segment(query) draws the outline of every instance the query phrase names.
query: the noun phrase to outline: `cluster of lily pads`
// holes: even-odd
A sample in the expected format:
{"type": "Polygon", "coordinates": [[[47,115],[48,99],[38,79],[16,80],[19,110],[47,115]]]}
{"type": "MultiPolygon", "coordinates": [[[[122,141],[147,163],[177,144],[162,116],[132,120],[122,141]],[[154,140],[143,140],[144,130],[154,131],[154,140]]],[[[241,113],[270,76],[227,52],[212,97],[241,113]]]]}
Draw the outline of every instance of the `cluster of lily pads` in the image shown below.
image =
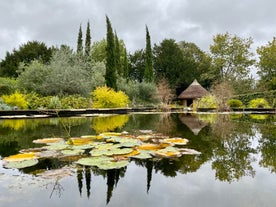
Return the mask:
{"type": "Polygon", "coordinates": [[[66,140],[62,138],[47,138],[34,140],[33,142],[39,144],[45,144],[42,146],[37,148],[33,148],[20,151],[19,154],[3,158],[5,168],[23,168],[36,165],[40,159],[50,158],[67,159],[79,165],[90,166],[95,166],[102,170],[117,169],[127,166],[130,163],[131,159],[150,159],[155,157],[162,158],[173,158],[182,156],[184,154],[200,154],[198,151],[182,147],[188,143],[188,140],[184,138],[172,138],[158,134],[144,134],[135,136],[124,133],[113,133],[109,132],[96,135],[83,136],[66,140]]]}

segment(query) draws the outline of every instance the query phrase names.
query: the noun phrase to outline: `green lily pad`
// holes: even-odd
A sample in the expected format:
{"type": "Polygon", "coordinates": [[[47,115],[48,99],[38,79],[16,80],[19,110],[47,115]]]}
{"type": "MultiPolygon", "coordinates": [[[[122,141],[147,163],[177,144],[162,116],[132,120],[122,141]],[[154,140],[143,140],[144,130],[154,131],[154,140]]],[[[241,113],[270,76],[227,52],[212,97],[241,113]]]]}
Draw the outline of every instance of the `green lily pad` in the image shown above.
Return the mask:
{"type": "Polygon", "coordinates": [[[9,169],[15,168],[20,169],[33,166],[37,164],[38,162],[38,160],[36,159],[31,159],[27,160],[17,161],[6,162],[2,165],[6,168],[10,168],[9,169]]]}
{"type": "Polygon", "coordinates": [[[90,151],[90,154],[93,156],[106,156],[121,155],[130,153],[134,150],[131,148],[113,148],[109,149],[94,149],[90,151]]]}
{"type": "Polygon", "coordinates": [[[83,158],[77,161],[76,163],[81,165],[90,166],[96,166],[100,164],[98,163],[105,162],[113,160],[113,158],[104,156],[100,156],[98,157],[93,157],[83,158]]]}
{"type": "Polygon", "coordinates": [[[145,150],[139,150],[140,153],[136,155],[132,156],[130,156],[131,158],[142,159],[148,159],[152,158],[152,155],[151,154],[155,151],[145,150]]]}
{"type": "Polygon", "coordinates": [[[64,155],[80,155],[85,151],[81,149],[70,149],[68,150],[63,150],[60,152],[64,155]]]}
{"type": "Polygon", "coordinates": [[[50,144],[46,146],[43,147],[43,149],[52,150],[61,150],[70,149],[70,146],[64,143],[54,143],[50,144]]]}
{"type": "Polygon", "coordinates": [[[118,143],[116,142],[121,143],[119,144],[123,147],[132,147],[140,145],[142,142],[140,140],[132,138],[117,137],[113,137],[106,140],[108,142],[118,143]]]}
{"type": "Polygon", "coordinates": [[[125,167],[129,164],[129,161],[125,160],[121,160],[123,161],[111,161],[103,162],[97,165],[98,168],[104,170],[119,169],[125,167]]]}
{"type": "Polygon", "coordinates": [[[155,152],[154,153],[155,156],[162,157],[170,158],[171,157],[177,157],[181,156],[181,153],[177,148],[173,147],[166,147],[166,148],[159,150],[155,152]]]}

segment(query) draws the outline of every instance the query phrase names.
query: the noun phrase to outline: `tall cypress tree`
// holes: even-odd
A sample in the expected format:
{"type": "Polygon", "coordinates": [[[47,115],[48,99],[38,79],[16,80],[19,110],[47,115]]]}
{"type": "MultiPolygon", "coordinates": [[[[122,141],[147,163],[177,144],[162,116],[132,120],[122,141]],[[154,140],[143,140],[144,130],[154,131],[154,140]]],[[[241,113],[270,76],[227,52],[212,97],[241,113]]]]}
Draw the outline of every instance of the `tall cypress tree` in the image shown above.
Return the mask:
{"type": "Polygon", "coordinates": [[[107,86],[112,88],[115,90],[117,90],[116,76],[115,65],[115,51],[114,36],[111,24],[109,19],[107,15],[106,17],[107,31],[106,38],[107,42],[106,49],[106,71],[105,78],[106,84],[107,86]]]}
{"type": "Polygon", "coordinates": [[[151,43],[150,35],[148,29],[147,25],[146,27],[146,56],[145,65],[144,80],[147,82],[152,82],[153,80],[153,63],[151,43]]]}
{"type": "Polygon", "coordinates": [[[115,40],[114,38],[115,44],[114,52],[115,62],[115,66],[117,74],[121,76],[122,74],[121,65],[120,56],[121,56],[120,52],[121,54],[119,41],[116,31],[115,33],[115,40]]]}
{"type": "Polygon", "coordinates": [[[127,79],[128,81],[129,77],[129,69],[128,62],[127,51],[125,47],[124,51],[124,55],[123,58],[124,56],[122,65],[123,71],[123,77],[127,79]]]}
{"type": "Polygon", "coordinates": [[[86,32],[85,47],[85,56],[88,57],[90,56],[91,42],[90,28],[90,24],[88,20],[86,32]]]}
{"type": "Polygon", "coordinates": [[[78,35],[77,46],[77,54],[82,55],[83,55],[83,45],[82,32],[81,24],[80,26],[78,35]]]}

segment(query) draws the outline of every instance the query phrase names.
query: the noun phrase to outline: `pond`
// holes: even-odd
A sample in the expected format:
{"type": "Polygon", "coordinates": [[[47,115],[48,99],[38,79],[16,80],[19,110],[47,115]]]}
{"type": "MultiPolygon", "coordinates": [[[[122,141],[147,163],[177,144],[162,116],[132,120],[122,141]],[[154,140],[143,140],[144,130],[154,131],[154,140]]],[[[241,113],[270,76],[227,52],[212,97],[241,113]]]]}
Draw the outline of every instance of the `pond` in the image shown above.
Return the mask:
{"type": "Polygon", "coordinates": [[[275,115],[251,114],[196,114],[174,113],[151,113],[147,114],[137,114],[85,117],[62,118],[26,119],[0,119],[0,204],[5,207],[14,206],[21,207],[38,206],[43,207],[68,206],[108,206],[112,207],[133,206],[157,206],[161,207],[196,206],[229,207],[238,206],[247,207],[274,206],[276,202],[276,119],[275,115]],[[74,141],[73,137],[93,135],[98,135],[104,132],[128,132],[127,136],[138,137],[149,137],[153,140],[171,138],[184,138],[190,140],[184,147],[196,153],[184,153],[176,157],[153,157],[146,159],[129,158],[129,163],[125,166],[114,169],[104,170],[94,166],[86,166],[78,164],[73,156],[68,159],[51,156],[40,160],[36,165],[18,169],[5,167],[5,158],[17,154],[21,151],[45,146],[45,144],[38,144],[33,141],[45,138],[61,138],[74,141]]]}

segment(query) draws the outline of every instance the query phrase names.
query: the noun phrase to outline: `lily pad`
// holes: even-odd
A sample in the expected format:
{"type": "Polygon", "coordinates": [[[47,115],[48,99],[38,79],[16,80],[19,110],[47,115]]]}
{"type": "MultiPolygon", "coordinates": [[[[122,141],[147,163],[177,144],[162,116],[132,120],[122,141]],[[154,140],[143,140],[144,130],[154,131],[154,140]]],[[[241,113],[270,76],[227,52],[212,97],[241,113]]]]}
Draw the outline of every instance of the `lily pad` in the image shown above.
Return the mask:
{"type": "Polygon", "coordinates": [[[103,162],[97,165],[97,167],[103,170],[119,169],[125,167],[129,164],[129,161],[125,160],[121,160],[123,161],[111,161],[103,162]]]}
{"type": "Polygon", "coordinates": [[[35,159],[39,157],[36,156],[36,153],[31,152],[29,153],[22,153],[14,155],[8,156],[10,157],[6,157],[2,160],[9,162],[18,162],[22,161],[35,159]]]}
{"type": "Polygon", "coordinates": [[[162,143],[160,144],[143,144],[138,146],[137,149],[142,150],[159,150],[167,147],[171,145],[166,143],[162,143]]]}
{"type": "Polygon", "coordinates": [[[13,168],[21,169],[24,168],[33,166],[37,164],[38,162],[38,160],[36,159],[27,159],[29,160],[15,161],[4,162],[3,166],[6,168],[12,169],[13,168]]]}
{"type": "Polygon", "coordinates": [[[140,145],[142,142],[140,140],[132,138],[120,137],[112,137],[114,138],[110,138],[106,140],[107,142],[120,143],[121,146],[124,147],[132,147],[140,145]]]}
{"type": "Polygon", "coordinates": [[[78,146],[90,144],[93,142],[93,139],[89,137],[85,138],[84,137],[80,138],[71,138],[69,139],[71,140],[66,143],[74,145],[78,146]]]}
{"type": "Polygon", "coordinates": [[[44,150],[46,151],[42,151],[38,153],[37,152],[37,156],[41,158],[54,158],[59,156],[60,154],[60,152],[53,150],[44,150]]]}
{"type": "Polygon", "coordinates": [[[187,155],[198,155],[202,153],[200,152],[199,152],[193,149],[184,148],[180,148],[179,150],[184,156],[184,154],[187,155]]]}
{"type": "Polygon", "coordinates": [[[94,149],[90,151],[90,154],[93,156],[108,156],[119,155],[128,154],[132,152],[134,150],[131,148],[113,148],[111,149],[94,149]]]}
{"type": "Polygon", "coordinates": [[[50,144],[46,146],[42,147],[45,149],[50,150],[59,150],[70,149],[70,146],[64,143],[54,143],[50,144]]]}
{"type": "Polygon", "coordinates": [[[183,138],[168,138],[161,141],[164,143],[166,143],[176,145],[186,145],[188,142],[188,140],[183,138]]]}
{"type": "Polygon", "coordinates": [[[145,151],[147,150],[141,150],[140,149],[139,154],[131,156],[130,155],[131,158],[142,159],[148,159],[152,158],[152,157],[151,153],[155,151],[147,151],[149,150],[145,151]]]}
{"type": "Polygon", "coordinates": [[[40,144],[46,144],[53,143],[62,142],[65,140],[61,138],[44,138],[42,139],[33,140],[33,143],[40,144]]]}
{"type": "Polygon", "coordinates": [[[77,161],[76,163],[81,165],[88,166],[97,166],[99,163],[104,162],[110,161],[114,159],[113,158],[104,156],[101,156],[97,157],[93,157],[83,158],[77,161]]]}
{"type": "Polygon", "coordinates": [[[71,149],[69,150],[63,150],[60,152],[64,155],[80,155],[85,151],[81,149],[71,149]]]}
{"type": "Polygon", "coordinates": [[[178,148],[171,147],[167,147],[167,148],[159,150],[155,152],[154,153],[155,156],[162,157],[170,158],[171,157],[179,157],[181,156],[181,152],[178,150],[176,149],[178,148]]]}

